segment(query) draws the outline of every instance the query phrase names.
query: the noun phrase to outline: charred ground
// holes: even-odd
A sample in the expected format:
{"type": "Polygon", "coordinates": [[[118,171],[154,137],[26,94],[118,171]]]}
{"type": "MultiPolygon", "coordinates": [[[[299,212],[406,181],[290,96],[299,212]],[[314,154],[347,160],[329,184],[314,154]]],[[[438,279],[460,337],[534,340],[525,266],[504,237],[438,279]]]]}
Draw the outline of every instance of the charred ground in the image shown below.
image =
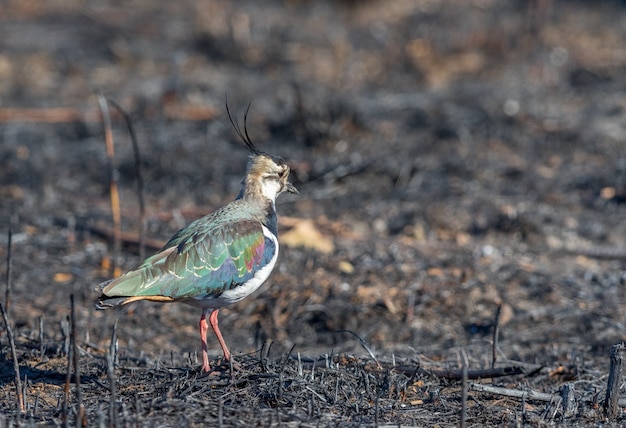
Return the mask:
{"type": "MultiPolygon", "coordinates": [[[[75,295],[82,396],[88,424],[123,422],[148,426],[184,424],[346,426],[382,424],[458,426],[463,398],[459,381],[402,367],[458,371],[466,354],[470,371],[491,367],[493,319],[500,306],[498,366],[524,366],[526,374],[482,381],[488,385],[560,395],[565,385],[575,390],[577,407],[569,412],[559,404],[470,391],[467,426],[569,425],[601,425],[610,347],[624,339],[626,155],[625,9],[620,2],[371,1],[197,2],[136,1],[127,3],[58,1],[42,3],[7,1],[0,6],[0,208],[3,230],[13,227],[12,284],[9,307],[27,404],[23,424],[61,424],[67,368],[69,295],[75,295]],[[201,377],[197,369],[197,313],[179,305],[140,304],[121,312],[94,312],[95,286],[109,276],[110,242],[99,233],[111,228],[105,151],[96,94],[100,92],[119,103],[132,117],[141,147],[149,238],[164,241],[180,227],[230,201],[237,193],[246,162],[246,151],[231,128],[224,108],[225,94],[238,117],[252,101],[248,129],[259,148],[289,160],[300,196],[278,199],[282,252],[275,272],[262,291],[221,314],[220,325],[240,367],[231,378],[225,366],[217,377],[201,377]],[[118,347],[113,396],[106,361],[113,325],[117,318],[118,347]],[[345,330],[357,333],[381,363],[380,368],[359,340],[345,330]]],[[[136,236],[138,206],[133,151],[122,119],[113,116],[124,230],[136,236]]],[[[14,377],[7,336],[2,335],[2,410],[5,422],[16,420],[14,377]]],[[[133,244],[122,252],[121,269],[132,269],[140,260],[133,244]]],[[[76,387],[72,384],[68,414],[72,421],[76,411],[76,387]]],[[[7,256],[7,238],[2,233],[0,257],[7,256]]],[[[219,346],[212,346],[214,362],[218,363],[219,346]]]]}

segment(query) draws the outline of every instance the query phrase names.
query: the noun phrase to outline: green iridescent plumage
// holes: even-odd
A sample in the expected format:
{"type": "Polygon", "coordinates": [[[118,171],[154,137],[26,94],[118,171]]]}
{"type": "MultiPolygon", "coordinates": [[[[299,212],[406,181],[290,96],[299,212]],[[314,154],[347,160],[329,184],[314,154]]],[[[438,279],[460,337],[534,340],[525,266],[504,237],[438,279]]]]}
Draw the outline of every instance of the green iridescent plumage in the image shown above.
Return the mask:
{"type": "Polygon", "coordinates": [[[105,284],[101,291],[109,297],[162,296],[175,300],[186,299],[205,299],[237,286],[250,279],[256,269],[261,268],[271,260],[276,250],[270,242],[267,246],[261,223],[257,219],[253,207],[241,199],[211,215],[196,221],[180,231],[168,242],[160,252],[149,258],[135,270],[105,284]],[[239,219],[233,220],[231,214],[236,209],[239,213],[239,219]]]}

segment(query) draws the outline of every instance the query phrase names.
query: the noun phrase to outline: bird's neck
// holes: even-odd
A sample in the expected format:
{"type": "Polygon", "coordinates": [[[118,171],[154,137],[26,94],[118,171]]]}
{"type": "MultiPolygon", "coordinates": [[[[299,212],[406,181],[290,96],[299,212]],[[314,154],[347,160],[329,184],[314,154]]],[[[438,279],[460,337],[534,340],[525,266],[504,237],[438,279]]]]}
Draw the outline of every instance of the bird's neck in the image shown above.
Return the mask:
{"type": "Polygon", "coordinates": [[[263,194],[259,186],[248,186],[244,183],[236,199],[245,201],[258,215],[259,221],[265,225],[273,234],[277,236],[277,217],[275,209],[275,203],[274,199],[269,198],[263,194]]]}
{"type": "Polygon", "coordinates": [[[269,202],[273,207],[277,195],[275,189],[265,188],[257,181],[246,179],[243,183],[240,191],[236,199],[245,199],[261,205],[265,205],[269,202]]]}
{"type": "Polygon", "coordinates": [[[272,203],[266,214],[265,221],[263,221],[263,223],[270,231],[273,235],[277,237],[278,235],[277,215],[275,210],[274,208],[274,204],[272,203]]]}

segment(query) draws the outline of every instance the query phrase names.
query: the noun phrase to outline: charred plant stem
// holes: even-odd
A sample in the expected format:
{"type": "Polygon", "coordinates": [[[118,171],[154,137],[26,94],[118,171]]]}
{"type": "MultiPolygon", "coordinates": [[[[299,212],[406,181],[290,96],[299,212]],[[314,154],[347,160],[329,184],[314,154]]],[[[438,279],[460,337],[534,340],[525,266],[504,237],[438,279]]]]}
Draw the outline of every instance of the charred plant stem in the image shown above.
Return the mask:
{"type": "Polygon", "coordinates": [[[7,313],[7,318],[9,318],[10,309],[11,305],[11,291],[12,283],[11,278],[12,254],[12,230],[10,226],[7,233],[7,247],[6,270],[6,280],[5,303],[5,309],[7,313]]]}
{"type": "Polygon", "coordinates": [[[16,408],[18,413],[18,415],[25,410],[24,398],[22,394],[22,388],[19,367],[16,351],[14,339],[10,323],[6,312],[4,307],[0,302],[0,311],[2,315],[4,321],[8,339],[10,346],[12,356],[14,373],[15,373],[15,381],[16,393],[18,400],[16,408]]]}
{"type": "Polygon", "coordinates": [[[117,330],[117,319],[116,319],[113,325],[111,335],[109,346],[109,350],[108,351],[111,356],[112,364],[113,364],[113,368],[118,364],[117,349],[117,338],[116,334],[117,330]]]}
{"type": "Polygon", "coordinates": [[[70,296],[70,315],[71,335],[72,349],[74,372],[74,380],[76,387],[77,415],[76,413],[76,427],[78,428],[86,425],[84,418],[85,415],[82,400],[80,373],[80,362],[77,341],[77,335],[76,320],[74,296],[72,293],[70,296]]]}
{"type": "Polygon", "coordinates": [[[615,420],[619,410],[618,398],[622,375],[622,368],[624,359],[625,343],[621,343],[616,345],[612,346],[610,353],[610,366],[607,384],[607,389],[604,407],[605,416],[610,420],[615,420]]]}
{"type": "Polygon", "coordinates": [[[279,371],[279,376],[278,397],[282,397],[284,378],[284,371],[286,367],[286,365],[290,358],[292,353],[296,346],[296,344],[293,344],[287,356],[283,362],[279,371]]]}
{"type": "Polygon", "coordinates": [[[107,100],[103,95],[99,95],[99,104],[101,112],[104,129],[107,158],[107,167],[109,175],[109,186],[113,225],[113,240],[112,263],[111,268],[113,276],[119,276],[117,263],[121,250],[121,215],[118,185],[118,173],[114,166],[114,145],[110,115],[107,100]]]}
{"type": "MultiPolygon", "coordinates": [[[[62,417],[64,427],[69,427],[68,410],[69,406],[70,384],[71,380],[71,376],[72,346],[66,346],[67,362],[66,373],[66,377],[64,387],[62,417]]],[[[65,343],[68,340],[64,340],[65,343]]],[[[66,335],[66,337],[70,335],[66,335]]]]}
{"type": "Polygon", "coordinates": [[[109,389],[111,397],[110,396],[109,412],[110,426],[116,427],[118,426],[117,415],[117,410],[116,406],[117,396],[114,373],[114,357],[109,350],[106,354],[107,366],[107,371],[109,382],[109,389]]]}
{"type": "Polygon", "coordinates": [[[367,351],[370,356],[374,361],[379,369],[383,369],[381,365],[367,344],[359,335],[354,332],[350,330],[338,330],[334,332],[336,333],[340,333],[344,332],[349,333],[358,339],[362,347],[367,351]]]}
{"type": "Polygon", "coordinates": [[[44,329],[44,325],[43,316],[40,316],[38,322],[39,320],[39,336],[40,354],[40,358],[44,358],[45,353],[44,340],[44,335],[43,331],[44,329]]]}
{"type": "MultiPolygon", "coordinates": [[[[413,375],[414,373],[448,379],[449,380],[462,380],[463,375],[462,370],[448,369],[449,370],[435,369],[430,369],[412,366],[397,366],[393,368],[397,371],[403,372],[408,375],[413,375]]],[[[468,379],[474,379],[491,378],[527,374],[523,367],[515,366],[508,366],[492,369],[482,369],[468,370],[468,379]]]]}
{"type": "Polygon", "coordinates": [[[497,358],[497,354],[499,335],[499,323],[502,305],[501,304],[497,307],[494,319],[493,337],[492,350],[492,368],[495,368],[497,358]]]}
{"type": "Polygon", "coordinates": [[[463,365],[462,366],[462,400],[461,413],[460,428],[466,428],[467,424],[467,412],[468,388],[468,360],[467,355],[464,349],[461,352],[463,365]]]}
{"type": "Polygon", "coordinates": [[[134,166],[135,175],[137,180],[137,190],[139,206],[139,257],[142,261],[145,257],[145,207],[144,184],[143,176],[141,167],[142,163],[141,153],[139,147],[135,131],[130,117],[114,100],[108,100],[109,103],[115,107],[125,120],[131,140],[133,148],[135,161],[134,166]]]}

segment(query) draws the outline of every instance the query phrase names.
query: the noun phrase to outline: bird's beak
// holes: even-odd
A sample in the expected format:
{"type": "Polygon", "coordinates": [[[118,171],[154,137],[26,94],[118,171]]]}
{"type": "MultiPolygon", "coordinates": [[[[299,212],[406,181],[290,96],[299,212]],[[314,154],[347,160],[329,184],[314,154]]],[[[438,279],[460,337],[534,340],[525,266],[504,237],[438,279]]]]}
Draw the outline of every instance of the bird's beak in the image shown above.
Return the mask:
{"type": "Polygon", "coordinates": [[[285,190],[291,193],[295,194],[299,194],[299,192],[292,183],[288,182],[285,185],[285,190]]]}

